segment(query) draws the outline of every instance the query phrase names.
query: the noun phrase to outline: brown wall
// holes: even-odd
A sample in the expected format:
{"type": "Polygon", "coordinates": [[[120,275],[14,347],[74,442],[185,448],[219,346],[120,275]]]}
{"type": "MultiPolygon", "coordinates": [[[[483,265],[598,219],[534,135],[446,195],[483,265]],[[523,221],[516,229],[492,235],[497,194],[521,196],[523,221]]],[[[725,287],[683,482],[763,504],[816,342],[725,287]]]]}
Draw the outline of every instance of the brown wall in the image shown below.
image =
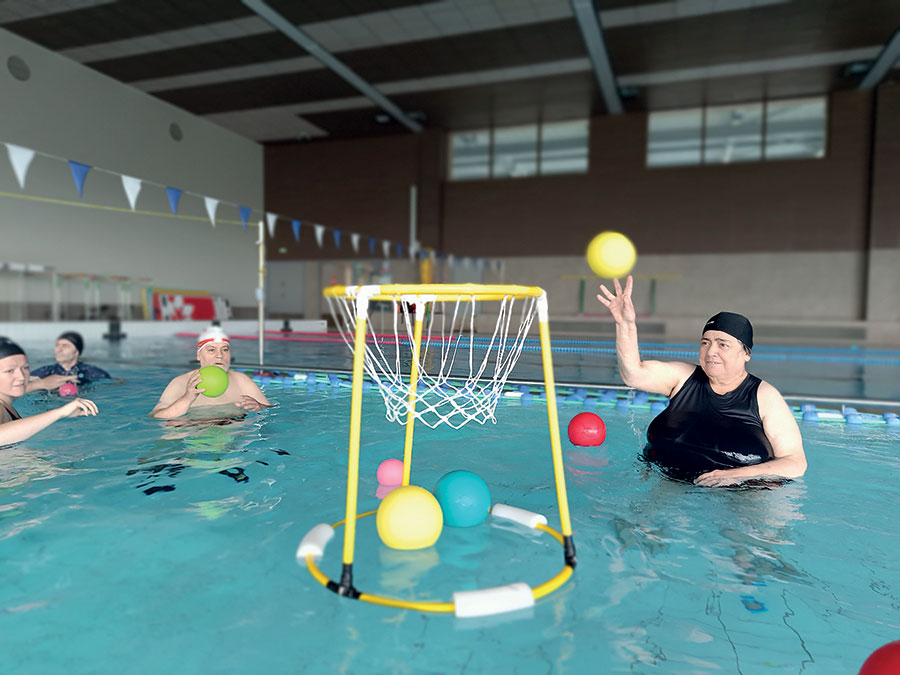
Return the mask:
{"type": "MultiPolygon", "coordinates": [[[[825,159],[657,169],[645,168],[646,116],[638,114],[592,118],[589,174],[522,179],[443,182],[446,136],[439,131],[362,140],[331,141],[266,148],[266,208],[270,211],[360,233],[407,243],[409,184],[419,184],[419,239],[425,245],[461,256],[580,255],[592,235],[607,228],[627,232],[642,254],[739,252],[866,250],[869,238],[866,223],[869,196],[871,92],[846,91],[832,95],[830,103],[828,150],[825,159]]],[[[878,100],[879,183],[886,186],[900,164],[900,101],[894,88],[882,87],[878,100]]],[[[335,250],[329,233],[322,251],[316,247],[311,229],[305,230],[297,246],[287,223],[280,225],[268,254],[272,259],[352,258],[349,242],[335,250]]],[[[897,191],[875,187],[873,241],[897,245],[897,191]]],[[[360,257],[368,257],[368,241],[363,238],[360,257]]]]}
{"type": "Polygon", "coordinates": [[[900,176],[900,85],[893,83],[879,88],[877,94],[877,119],[875,135],[875,161],[873,167],[872,213],[871,218],[872,227],[871,246],[875,248],[900,248],[900,176]]]}

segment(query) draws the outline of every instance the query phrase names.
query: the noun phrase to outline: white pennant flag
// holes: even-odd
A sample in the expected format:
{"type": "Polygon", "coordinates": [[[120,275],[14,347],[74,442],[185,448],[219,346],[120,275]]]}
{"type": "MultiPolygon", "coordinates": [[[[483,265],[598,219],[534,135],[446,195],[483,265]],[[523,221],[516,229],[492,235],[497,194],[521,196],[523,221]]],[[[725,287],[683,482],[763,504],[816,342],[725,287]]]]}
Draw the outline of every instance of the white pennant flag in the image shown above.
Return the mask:
{"type": "Polygon", "coordinates": [[[320,224],[315,224],[314,227],[315,237],[319,248],[322,248],[323,244],[323,238],[325,226],[320,224]]]}
{"type": "Polygon", "coordinates": [[[455,256],[452,254],[448,254],[447,259],[448,265],[452,268],[454,264],[455,260],[455,256]]]}
{"type": "Polygon", "coordinates": [[[437,255],[435,250],[430,248],[429,253],[429,257],[432,263],[434,263],[436,259],[437,255]]]}
{"type": "Polygon", "coordinates": [[[471,262],[470,258],[466,257],[465,256],[462,260],[462,264],[465,269],[469,269],[471,266],[471,262]]]}
{"type": "Polygon", "coordinates": [[[219,200],[209,197],[204,197],[205,206],[212,226],[215,227],[216,225],[216,221],[215,216],[219,200]]]}
{"type": "Polygon", "coordinates": [[[25,180],[29,166],[35,155],[35,151],[27,148],[7,143],[7,148],[10,161],[21,189],[24,189],[25,180]]]}
{"type": "Polygon", "coordinates": [[[277,214],[266,212],[266,217],[269,235],[270,239],[274,239],[275,226],[277,218],[277,214]]]}
{"type": "Polygon", "coordinates": [[[141,179],[123,175],[121,177],[122,184],[132,210],[133,212],[135,209],[137,199],[142,187],[141,179]]]}
{"type": "Polygon", "coordinates": [[[390,258],[390,248],[391,244],[389,240],[382,240],[382,249],[384,258],[390,258]]]}
{"type": "Polygon", "coordinates": [[[351,242],[354,253],[359,253],[359,247],[360,235],[357,233],[351,233],[351,242]]]}
{"type": "Polygon", "coordinates": [[[409,252],[408,250],[410,261],[414,261],[417,255],[419,248],[419,241],[413,241],[409,247],[409,252]]]}

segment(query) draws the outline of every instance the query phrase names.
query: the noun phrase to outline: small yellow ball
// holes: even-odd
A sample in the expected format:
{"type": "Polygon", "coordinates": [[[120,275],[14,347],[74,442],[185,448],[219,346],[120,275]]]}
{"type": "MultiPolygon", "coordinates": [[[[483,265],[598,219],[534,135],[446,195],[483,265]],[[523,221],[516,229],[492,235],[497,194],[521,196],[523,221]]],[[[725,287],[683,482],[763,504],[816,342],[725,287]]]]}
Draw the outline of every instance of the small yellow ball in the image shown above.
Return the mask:
{"type": "Polygon", "coordinates": [[[588,264],[594,273],[603,278],[619,278],[628,274],[634,266],[636,259],[636,250],[632,242],[623,234],[611,231],[605,231],[594,237],[588,246],[586,256],[588,264]]]}
{"type": "Polygon", "coordinates": [[[376,516],[376,528],[383,543],[390,548],[404,550],[422,549],[433,545],[440,536],[443,525],[443,515],[437,499],[427,490],[418,486],[401,486],[390,492],[380,503],[376,516]]]}

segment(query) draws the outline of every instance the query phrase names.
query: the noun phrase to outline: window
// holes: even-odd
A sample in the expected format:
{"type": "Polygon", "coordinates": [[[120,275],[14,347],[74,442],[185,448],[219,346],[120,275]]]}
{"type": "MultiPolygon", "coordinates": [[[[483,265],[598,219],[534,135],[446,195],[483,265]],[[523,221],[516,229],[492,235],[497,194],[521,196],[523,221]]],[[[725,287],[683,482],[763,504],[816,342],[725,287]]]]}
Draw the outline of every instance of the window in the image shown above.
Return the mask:
{"type": "Polygon", "coordinates": [[[541,132],[540,174],[545,175],[574,173],[586,173],[588,166],[588,120],[574,120],[576,121],[544,123],[541,132]]]}
{"type": "Polygon", "coordinates": [[[699,164],[701,160],[703,113],[702,108],[649,113],[648,123],[647,166],[657,167],[699,164]]]}
{"type": "Polygon", "coordinates": [[[490,178],[490,129],[451,134],[451,154],[450,179],[455,180],[490,178]]]}
{"type": "Polygon", "coordinates": [[[822,158],[825,153],[825,138],[826,107],[824,98],[809,98],[768,102],[766,109],[766,136],[765,155],[766,159],[814,158],[822,158]]]}
{"type": "Polygon", "coordinates": [[[753,161],[760,161],[762,154],[762,131],[763,107],[761,103],[711,107],[706,109],[703,163],[726,163],[753,161]]]}
{"type": "Polygon", "coordinates": [[[538,129],[537,125],[525,125],[498,129],[494,130],[493,157],[493,178],[534,176],[537,172],[538,129]]]}
{"type": "Polygon", "coordinates": [[[450,163],[449,178],[454,181],[461,180],[496,178],[510,178],[571,173],[586,173],[588,168],[588,150],[589,122],[585,119],[568,121],[514,126],[452,133],[450,137],[450,163]]]}
{"type": "Polygon", "coordinates": [[[822,158],[825,153],[827,111],[825,98],[817,97],[756,103],[748,103],[669,111],[651,112],[648,116],[647,167],[657,167],[714,164],[800,158],[822,158]]]}

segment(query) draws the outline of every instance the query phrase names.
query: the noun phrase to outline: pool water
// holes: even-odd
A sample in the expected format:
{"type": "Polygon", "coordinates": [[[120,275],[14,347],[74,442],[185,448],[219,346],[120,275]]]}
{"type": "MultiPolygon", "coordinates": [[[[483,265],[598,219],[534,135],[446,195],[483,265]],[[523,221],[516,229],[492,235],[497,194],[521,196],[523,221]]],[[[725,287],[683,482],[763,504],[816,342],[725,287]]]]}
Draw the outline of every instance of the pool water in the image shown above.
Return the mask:
{"type": "MultiPolygon", "coordinates": [[[[0,450],[0,644],[5,673],[491,672],[554,673],[854,672],[870,652],[900,634],[899,536],[896,524],[900,438],[890,427],[801,426],[810,467],[805,478],[773,490],[704,489],[667,480],[638,460],[650,412],[604,408],[609,438],[600,448],[577,448],[562,439],[578,566],[570,582],[529,610],[476,620],[378,607],[338,597],[315,582],[294,557],[299,540],[315,524],[344,518],[350,392],[345,388],[268,387],[266,393],[276,407],[227,426],[170,427],[145,415],[177,369],[95,360],[121,380],[95,385],[83,393],[99,403],[101,416],[59,422],[26,443],[0,450]]],[[[450,601],[451,592],[523,581],[534,587],[562,568],[562,549],[551,537],[490,518],[478,528],[446,528],[434,548],[408,552],[389,550],[378,541],[373,517],[358,522],[354,585],[363,591],[407,599],[450,601]]],[[[545,514],[559,528],[544,404],[503,398],[493,425],[416,430],[412,481],[430,489],[444,473],[458,468],[476,472],[491,488],[492,499],[545,514]]],[[[377,508],[375,471],[382,459],[402,456],[403,428],[385,421],[382,399],[375,391],[364,394],[359,512],[377,508]]],[[[332,578],[339,576],[343,529],[338,530],[319,565],[332,578]]],[[[52,394],[21,398],[16,407],[26,415],[61,403],[52,394]]],[[[565,404],[559,414],[562,429],[582,407],[565,404]]]]}

